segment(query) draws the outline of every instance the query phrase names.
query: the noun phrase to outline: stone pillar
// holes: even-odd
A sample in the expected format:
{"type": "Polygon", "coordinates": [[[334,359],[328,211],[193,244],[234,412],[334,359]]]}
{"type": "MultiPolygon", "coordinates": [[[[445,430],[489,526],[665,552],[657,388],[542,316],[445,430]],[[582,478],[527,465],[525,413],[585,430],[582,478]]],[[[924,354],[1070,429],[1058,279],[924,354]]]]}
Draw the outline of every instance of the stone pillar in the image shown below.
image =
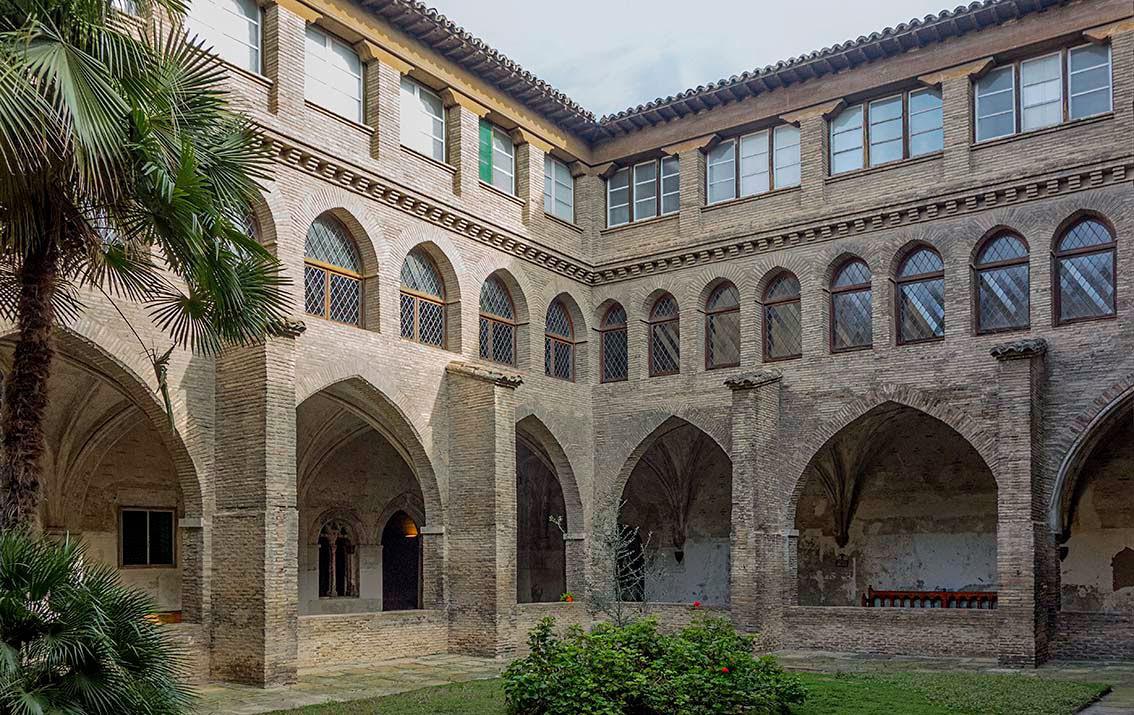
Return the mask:
{"type": "Polygon", "coordinates": [[[781,374],[776,370],[766,369],[728,379],[724,384],[732,390],[732,486],[730,603],[733,619],[743,630],[760,630],[767,644],[778,642],[782,635],[782,622],[788,573],[786,554],[790,535],[783,509],[784,500],[781,449],[778,443],[780,411],[781,374]]]}
{"type": "Polygon", "coordinates": [[[948,182],[967,177],[971,171],[971,150],[974,134],[973,78],[985,72],[993,63],[992,58],[986,58],[919,77],[919,81],[928,86],[941,88],[943,104],[943,133],[944,179],[948,182]]]}
{"type": "Polygon", "coordinates": [[[297,0],[273,0],[264,8],[263,39],[265,75],[273,81],[269,93],[269,111],[284,116],[302,116],[305,99],[305,61],[306,25],[319,19],[320,13],[297,0]]]}
{"type": "Polygon", "coordinates": [[[444,527],[439,525],[426,525],[419,528],[419,537],[422,541],[422,607],[426,609],[439,609],[444,608],[443,596],[444,536],[444,527]]]}
{"type": "Polygon", "coordinates": [[[364,64],[364,123],[376,129],[371,137],[371,155],[381,160],[397,157],[400,144],[401,75],[410,73],[412,66],[371,42],[363,40],[355,46],[364,64]]]}
{"type": "Polygon", "coordinates": [[[780,120],[800,127],[801,190],[801,206],[823,206],[826,182],[829,172],[828,152],[829,140],[828,119],[838,113],[845,105],[845,101],[840,99],[834,101],[812,106],[783,115],[780,120]]]}
{"type": "Polygon", "coordinates": [[[665,155],[678,157],[680,174],[679,219],[679,231],[682,236],[699,237],[702,231],[701,210],[706,205],[706,165],[704,152],[717,138],[715,134],[699,137],[662,148],[665,155]]]}
{"type": "Polygon", "coordinates": [[[447,519],[449,642],[451,652],[484,656],[500,656],[512,651],[517,635],[513,623],[517,599],[516,572],[517,507],[515,452],[515,388],[522,383],[518,375],[506,375],[456,360],[447,367],[448,416],[451,424],[448,511],[447,519]]]}
{"type": "Polygon", "coordinates": [[[546,218],[543,201],[545,177],[544,157],[553,149],[551,145],[529,131],[518,127],[511,133],[516,153],[516,196],[525,202],[522,214],[523,223],[534,228],[543,224],[546,218]]]}
{"type": "Polygon", "coordinates": [[[573,532],[564,534],[566,569],[566,590],[574,594],[576,599],[581,599],[586,588],[586,565],[587,553],[585,532],[573,532]]]}
{"type": "Polygon", "coordinates": [[[1056,573],[1058,566],[1055,543],[1046,518],[1042,484],[1043,462],[1042,403],[1046,378],[1044,357],[1047,347],[1043,339],[1028,339],[996,346],[990,353],[998,360],[997,375],[995,461],[993,466],[998,492],[997,554],[998,566],[998,607],[1001,617],[999,653],[1001,663],[1012,666],[1033,667],[1046,660],[1050,630],[1058,598],[1056,573]]]}
{"type": "Polygon", "coordinates": [[[481,118],[487,116],[488,109],[471,98],[451,88],[447,88],[440,93],[446,109],[446,126],[448,149],[448,160],[455,168],[453,191],[458,195],[473,195],[479,185],[479,123],[481,118]]]}
{"type": "Polygon", "coordinates": [[[295,338],[303,331],[303,323],[292,323],[286,336],[270,338],[260,344],[226,349],[217,359],[216,513],[213,520],[213,548],[212,677],[266,686],[290,683],[296,680],[298,596],[298,515],[296,502],[295,405],[295,338]]]}

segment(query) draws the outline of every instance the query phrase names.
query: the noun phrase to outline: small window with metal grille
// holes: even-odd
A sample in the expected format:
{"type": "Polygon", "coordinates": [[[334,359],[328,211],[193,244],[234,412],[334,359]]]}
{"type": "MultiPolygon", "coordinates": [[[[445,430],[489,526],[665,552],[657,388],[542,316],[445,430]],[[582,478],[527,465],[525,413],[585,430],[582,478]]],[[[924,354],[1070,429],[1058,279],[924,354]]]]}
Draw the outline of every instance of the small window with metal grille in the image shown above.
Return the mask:
{"type": "Polygon", "coordinates": [[[715,288],[710,295],[705,307],[706,355],[706,369],[733,367],[740,364],[740,309],[739,294],[735,286],[729,282],[724,282],[715,288]]]}
{"type": "Polygon", "coordinates": [[[362,313],[361,286],[361,263],[356,247],[346,228],[340,221],[329,215],[324,215],[317,218],[309,227],[305,241],[304,296],[305,311],[309,314],[352,325],[361,325],[362,313]]]}
{"type": "Polygon", "coordinates": [[[431,258],[419,249],[415,249],[407,255],[401,270],[400,313],[400,334],[404,339],[439,347],[445,347],[446,316],[445,311],[445,287],[439,271],[431,258]]]}
{"type": "Polygon", "coordinates": [[[651,376],[659,376],[677,374],[680,370],[680,337],[678,304],[671,294],[665,293],[656,300],[651,310],[649,321],[649,363],[651,376]]]}
{"type": "Polygon", "coordinates": [[[800,283],[794,274],[787,271],[780,271],[769,284],[764,293],[764,361],[782,360],[800,357],[802,353],[800,283]]]}
{"type": "Polygon", "coordinates": [[[624,381],[628,379],[628,350],[627,317],[624,309],[619,303],[614,303],[607,310],[600,325],[600,343],[601,383],[624,381]]]}
{"type": "Polygon", "coordinates": [[[545,375],[573,382],[575,378],[575,335],[572,321],[566,307],[558,297],[548,307],[545,325],[545,375]]]}
{"type": "Polygon", "coordinates": [[[835,271],[830,290],[830,318],[831,322],[830,345],[832,352],[842,352],[872,347],[872,290],[870,269],[862,259],[852,258],[847,260],[835,271]]]}
{"type": "Polygon", "coordinates": [[[943,339],[945,326],[944,283],[944,266],[940,256],[934,249],[924,246],[916,247],[903,259],[896,278],[896,300],[897,340],[899,344],[915,343],[943,339]]]}
{"type": "Polygon", "coordinates": [[[512,366],[516,365],[516,334],[515,313],[511,295],[501,279],[495,275],[487,277],[482,286],[480,297],[479,338],[479,353],[481,358],[512,366]]]}
{"type": "Polygon", "coordinates": [[[1113,317],[1116,313],[1116,240],[1110,229],[1099,220],[1089,217],[1076,221],[1060,235],[1055,252],[1057,273],[1056,302],[1056,317],[1059,324],[1113,317]]]}
{"type": "Polygon", "coordinates": [[[974,266],[976,289],[977,333],[992,333],[1028,328],[1030,321],[1029,288],[1029,252],[1023,241],[1012,233],[999,233],[985,241],[978,252],[974,266]]]}

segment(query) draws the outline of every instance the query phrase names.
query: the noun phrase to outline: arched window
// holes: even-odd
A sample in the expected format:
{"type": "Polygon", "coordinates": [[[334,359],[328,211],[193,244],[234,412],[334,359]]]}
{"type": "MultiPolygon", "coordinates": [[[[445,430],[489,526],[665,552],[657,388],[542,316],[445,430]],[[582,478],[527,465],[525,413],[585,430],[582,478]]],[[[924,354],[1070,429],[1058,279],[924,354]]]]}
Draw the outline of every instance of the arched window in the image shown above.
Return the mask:
{"type": "Polygon", "coordinates": [[[545,333],[545,373],[549,376],[574,382],[575,376],[574,368],[575,348],[574,329],[569,313],[561,300],[556,299],[549,305],[546,316],[545,333]]]}
{"type": "Polygon", "coordinates": [[[358,597],[358,556],[356,546],[352,538],[350,526],[336,520],[323,525],[319,538],[319,594],[320,598],[358,597]]]}
{"type": "Polygon", "coordinates": [[[601,382],[612,382],[623,381],[628,378],[628,351],[627,318],[624,308],[616,302],[608,308],[600,324],[601,382]]]}
{"type": "Polygon", "coordinates": [[[853,258],[844,262],[835,272],[831,285],[831,351],[838,352],[866,348],[872,346],[872,299],[871,272],[866,263],[860,259],[853,258]]]}
{"type": "Polygon", "coordinates": [[[764,294],[764,361],[771,361],[801,357],[802,351],[800,286],[798,279],[791,272],[783,271],[770,282],[764,294]]]}
{"type": "Polygon", "coordinates": [[[1059,323],[1065,323],[1114,316],[1116,311],[1116,240],[1110,230],[1099,221],[1091,218],[1084,218],[1067,229],[1058,240],[1055,256],[1059,284],[1056,293],[1056,308],[1059,323]]]}
{"type": "Polygon", "coordinates": [[[401,271],[400,318],[401,337],[420,343],[443,347],[445,343],[445,327],[444,284],[434,262],[422,251],[415,249],[407,255],[401,271]]]}
{"type": "Polygon", "coordinates": [[[508,365],[515,365],[516,328],[514,306],[509,291],[499,277],[491,275],[483,283],[480,295],[479,341],[481,358],[508,365]]]}
{"type": "Polygon", "coordinates": [[[986,241],[978,253],[974,266],[977,288],[976,297],[977,333],[988,333],[1027,328],[1030,322],[1028,250],[1022,240],[1012,234],[1001,233],[986,241]]]}
{"type": "Polygon", "coordinates": [[[706,345],[706,369],[737,366],[740,361],[740,307],[738,290],[732,283],[724,282],[713,290],[706,303],[706,345]]]}
{"type": "Polygon", "coordinates": [[[680,371],[679,322],[679,314],[677,302],[670,293],[665,293],[656,300],[651,310],[649,318],[649,371],[651,376],[674,375],[680,371]]]}
{"type": "Polygon", "coordinates": [[[317,218],[308,229],[305,241],[305,271],[304,276],[305,298],[305,311],[309,314],[348,324],[361,325],[361,262],[354,243],[342,223],[328,214],[317,218]]]}
{"type": "Polygon", "coordinates": [[[944,295],[944,266],[941,258],[935,250],[927,247],[920,247],[913,250],[902,262],[897,275],[897,343],[902,344],[940,339],[944,337],[945,316],[944,295]]]}

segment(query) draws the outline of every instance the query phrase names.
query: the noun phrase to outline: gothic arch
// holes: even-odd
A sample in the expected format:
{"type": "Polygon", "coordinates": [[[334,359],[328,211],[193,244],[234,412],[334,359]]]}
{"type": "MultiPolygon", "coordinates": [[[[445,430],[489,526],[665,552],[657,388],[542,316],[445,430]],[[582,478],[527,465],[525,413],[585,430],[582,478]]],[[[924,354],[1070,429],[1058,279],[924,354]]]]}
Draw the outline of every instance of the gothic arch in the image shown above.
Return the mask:
{"type": "Polygon", "coordinates": [[[683,409],[679,408],[672,411],[657,411],[641,416],[634,432],[626,439],[625,444],[635,446],[616,463],[621,465],[618,473],[609,487],[610,493],[605,496],[617,499],[624,491],[634,469],[643,455],[663,434],[676,425],[687,424],[707,435],[718,448],[731,458],[731,418],[726,416],[710,420],[706,419],[694,409],[683,409]]]}
{"type": "Polygon", "coordinates": [[[527,441],[535,446],[547,456],[551,463],[552,471],[558,481],[563,494],[566,510],[565,520],[568,532],[580,532],[584,530],[584,516],[581,496],[570,460],[558,440],[544,422],[534,414],[530,414],[518,421],[516,427],[517,437],[527,441]]]}

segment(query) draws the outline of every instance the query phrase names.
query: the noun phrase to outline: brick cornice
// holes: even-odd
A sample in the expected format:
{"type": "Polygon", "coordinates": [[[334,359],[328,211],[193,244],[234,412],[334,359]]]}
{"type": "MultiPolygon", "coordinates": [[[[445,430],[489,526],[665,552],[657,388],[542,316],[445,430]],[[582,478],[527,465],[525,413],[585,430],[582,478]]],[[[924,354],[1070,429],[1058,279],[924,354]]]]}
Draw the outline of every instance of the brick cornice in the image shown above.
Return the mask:
{"type": "Polygon", "coordinates": [[[994,63],[993,58],[987,57],[979,60],[948,68],[918,77],[918,81],[928,86],[936,86],[947,80],[978,77],[988,70],[994,63]]]}
{"type": "Polygon", "coordinates": [[[458,361],[452,361],[446,367],[447,372],[490,383],[502,387],[514,389],[520,386],[523,382],[522,377],[515,373],[504,373],[473,363],[458,361]]]}

